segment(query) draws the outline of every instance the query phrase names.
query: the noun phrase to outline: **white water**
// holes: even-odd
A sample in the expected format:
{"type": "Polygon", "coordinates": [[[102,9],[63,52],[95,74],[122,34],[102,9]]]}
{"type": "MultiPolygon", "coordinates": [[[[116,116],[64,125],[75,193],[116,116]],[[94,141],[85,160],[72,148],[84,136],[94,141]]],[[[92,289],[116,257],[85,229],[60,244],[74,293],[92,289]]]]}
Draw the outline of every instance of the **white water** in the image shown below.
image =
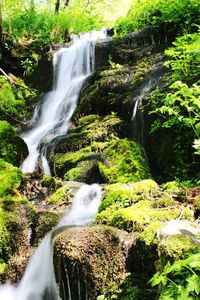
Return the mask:
{"type": "Polygon", "coordinates": [[[48,300],[58,300],[60,299],[55,279],[53,263],[53,255],[52,238],[68,226],[81,225],[85,225],[91,223],[94,219],[98,209],[101,199],[101,188],[96,184],[90,185],[83,185],[79,190],[76,195],[71,208],[68,212],[64,214],[58,226],[48,233],[32,257],[21,281],[17,287],[7,286],[0,286],[0,300],[43,300],[45,294],[48,300]]]}
{"type": "Polygon", "coordinates": [[[79,94],[85,80],[94,71],[95,51],[95,44],[96,40],[105,38],[105,31],[92,31],[94,32],[84,34],[72,41],[72,45],[68,48],[62,48],[55,54],[53,59],[54,79],[53,90],[44,97],[43,102],[36,107],[32,120],[33,128],[21,135],[28,147],[29,154],[21,166],[21,170],[25,173],[34,172],[37,167],[38,162],[40,162],[43,173],[50,174],[50,170],[46,156],[47,149],[56,137],[66,134],[68,129],[70,120],[76,108],[79,94]]]}

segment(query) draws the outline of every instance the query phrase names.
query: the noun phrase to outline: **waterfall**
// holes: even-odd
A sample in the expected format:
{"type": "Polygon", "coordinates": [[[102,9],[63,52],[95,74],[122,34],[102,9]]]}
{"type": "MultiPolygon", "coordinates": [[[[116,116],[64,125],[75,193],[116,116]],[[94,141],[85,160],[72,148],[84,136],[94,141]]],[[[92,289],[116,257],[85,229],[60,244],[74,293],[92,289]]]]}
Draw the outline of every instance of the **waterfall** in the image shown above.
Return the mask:
{"type": "MultiPolygon", "coordinates": [[[[0,300],[60,300],[59,293],[55,278],[53,262],[53,251],[52,240],[55,235],[71,226],[77,226],[89,224],[93,221],[97,212],[101,199],[101,188],[96,184],[91,185],[83,185],[79,190],[76,195],[70,210],[63,215],[58,226],[48,233],[30,260],[23,277],[21,281],[17,287],[7,286],[0,286],[0,300]]],[[[71,297],[69,288],[69,299],[71,297]]]]}
{"type": "Polygon", "coordinates": [[[96,40],[105,38],[105,30],[82,34],[73,40],[70,47],[60,49],[53,57],[54,82],[52,91],[46,94],[42,102],[38,104],[35,110],[32,121],[32,127],[29,131],[22,134],[22,137],[28,146],[29,154],[22,164],[21,169],[23,173],[34,172],[39,164],[44,174],[50,175],[50,168],[46,156],[48,147],[51,147],[52,142],[55,138],[63,135],[67,132],[71,118],[76,108],[79,94],[82,87],[87,77],[91,75],[94,70],[95,54],[95,44],[96,40]]]}

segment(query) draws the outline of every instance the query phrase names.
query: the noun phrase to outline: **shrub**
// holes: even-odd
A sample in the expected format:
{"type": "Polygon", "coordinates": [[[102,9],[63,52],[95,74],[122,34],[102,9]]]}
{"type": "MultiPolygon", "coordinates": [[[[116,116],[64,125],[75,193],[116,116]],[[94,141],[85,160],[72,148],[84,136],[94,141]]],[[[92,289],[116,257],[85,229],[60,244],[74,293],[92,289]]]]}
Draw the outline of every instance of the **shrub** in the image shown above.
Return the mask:
{"type": "Polygon", "coordinates": [[[141,29],[145,27],[150,25],[159,26],[165,23],[171,31],[179,33],[184,32],[185,30],[189,32],[195,28],[194,23],[198,25],[200,21],[199,14],[200,5],[198,0],[169,0],[165,1],[159,0],[137,0],[134,1],[130,10],[125,18],[119,18],[116,25],[116,32],[121,35],[130,33],[135,30],[141,29]]]}

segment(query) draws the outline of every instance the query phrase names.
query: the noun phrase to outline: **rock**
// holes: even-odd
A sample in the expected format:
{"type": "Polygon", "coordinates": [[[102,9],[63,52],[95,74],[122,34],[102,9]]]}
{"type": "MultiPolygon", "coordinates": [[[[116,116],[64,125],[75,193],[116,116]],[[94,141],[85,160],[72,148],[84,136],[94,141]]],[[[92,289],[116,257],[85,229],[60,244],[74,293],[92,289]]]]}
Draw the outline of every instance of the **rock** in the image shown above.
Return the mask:
{"type": "Polygon", "coordinates": [[[179,202],[175,201],[172,196],[161,189],[156,183],[151,180],[145,180],[134,184],[122,185],[118,184],[105,187],[105,191],[103,195],[103,199],[100,205],[98,214],[96,218],[96,223],[111,225],[121,229],[127,230],[129,232],[138,232],[147,245],[152,243],[157,244],[158,242],[153,240],[156,236],[157,230],[164,226],[165,222],[180,217],[184,220],[192,221],[194,217],[194,213],[189,206],[182,207],[179,202]],[[155,232],[153,229],[154,226],[155,232]]]}
{"type": "Polygon", "coordinates": [[[71,228],[56,236],[54,240],[54,263],[56,272],[56,276],[60,291],[61,297],[69,294],[69,285],[72,299],[84,299],[87,297],[88,299],[95,300],[98,295],[104,294],[109,296],[116,291],[121,280],[126,277],[126,258],[128,254],[128,250],[132,244],[134,239],[124,232],[107,226],[91,226],[93,227],[77,228],[71,228]]]}
{"type": "Polygon", "coordinates": [[[12,194],[15,189],[19,188],[22,178],[22,174],[20,170],[16,167],[15,167],[8,163],[0,159],[0,183],[1,181],[0,190],[0,197],[6,195],[7,195],[10,193],[12,194]]]}
{"type": "Polygon", "coordinates": [[[14,128],[6,121],[0,121],[0,158],[1,158],[10,163],[18,167],[25,157],[28,155],[28,149],[26,144],[19,136],[16,132],[14,128]]]}
{"type": "Polygon", "coordinates": [[[118,182],[124,182],[141,180],[150,176],[147,159],[143,150],[136,142],[126,139],[112,139],[107,142],[92,142],[91,146],[86,147],[74,152],[69,152],[65,154],[57,153],[51,159],[54,164],[54,168],[59,176],[64,178],[66,180],[81,181],[79,182],[92,183],[97,182],[101,183],[106,182],[113,183],[118,182]]]}
{"type": "Polygon", "coordinates": [[[11,77],[13,81],[16,85],[13,86],[4,76],[0,76],[0,103],[1,101],[0,110],[1,114],[0,116],[0,120],[6,120],[15,126],[19,127],[20,129],[24,128],[26,124],[24,122],[25,117],[28,119],[30,116],[30,112],[32,115],[33,106],[35,106],[35,100],[38,95],[36,90],[30,88],[25,84],[23,80],[10,74],[9,76],[11,77]]]}

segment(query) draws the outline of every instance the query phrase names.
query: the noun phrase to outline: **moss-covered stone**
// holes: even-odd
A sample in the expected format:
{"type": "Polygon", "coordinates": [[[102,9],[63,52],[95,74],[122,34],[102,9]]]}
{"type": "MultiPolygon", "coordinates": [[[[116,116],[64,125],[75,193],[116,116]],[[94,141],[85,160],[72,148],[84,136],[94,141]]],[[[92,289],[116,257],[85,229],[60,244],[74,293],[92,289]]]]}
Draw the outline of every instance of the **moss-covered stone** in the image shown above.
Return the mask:
{"type": "Polygon", "coordinates": [[[32,227],[32,241],[31,241],[34,245],[38,245],[41,240],[51,229],[57,225],[60,217],[59,215],[53,212],[44,211],[44,212],[37,213],[33,224],[32,227]]]}
{"type": "Polygon", "coordinates": [[[98,142],[92,143],[92,145],[75,152],[71,152],[64,154],[59,153],[53,156],[54,164],[57,174],[67,180],[81,181],[86,183],[101,182],[99,183],[106,182],[111,183],[120,182],[124,183],[139,180],[150,177],[147,159],[143,150],[136,142],[126,139],[112,139],[107,142],[97,143],[98,142]]]}
{"type": "Polygon", "coordinates": [[[119,283],[125,278],[126,274],[125,262],[128,250],[134,239],[130,239],[127,234],[114,228],[103,226],[93,226],[95,227],[75,228],[70,228],[55,237],[54,242],[54,257],[56,273],[61,293],[61,296],[68,291],[68,287],[66,279],[66,271],[67,269],[71,291],[72,299],[78,299],[78,293],[79,293],[84,300],[87,292],[87,298],[94,300],[99,295],[105,294],[110,300],[110,296],[117,291],[119,283]],[[79,292],[77,288],[78,283],[80,287],[79,292]]]}
{"type": "MultiPolygon", "coordinates": [[[[106,115],[116,111],[119,116],[127,118],[127,117],[131,119],[134,104],[139,94],[144,99],[149,97],[149,92],[160,79],[163,75],[163,67],[162,65],[163,55],[148,55],[144,58],[142,52],[135,54],[136,52],[133,54],[134,58],[130,59],[125,62],[120,63],[119,58],[122,54],[121,49],[118,49],[117,55],[110,55],[108,65],[101,71],[97,71],[90,80],[90,82],[83,92],[80,97],[80,102],[76,112],[77,115],[96,113],[100,115],[106,115]],[[142,87],[146,86],[147,92],[142,94],[142,87]],[[150,75],[155,80],[149,81],[150,75]]],[[[131,45],[128,46],[127,53],[132,53],[131,45]]]]}
{"type": "Polygon", "coordinates": [[[27,113],[30,109],[30,106],[34,103],[33,98],[36,98],[36,92],[28,88],[21,79],[14,77],[12,77],[13,82],[15,82],[16,86],[11,85],[9,81],[3,76],[0,76],[0,107],[1,115],[0,119],[2,120],[6,120],[8,119],[14,123],[17,121],[14,119],[23,119],[26,115],[27,117],[27,113]],[[32,103],[28,101],[32,99],[32,103]]]}
{"type": "Polygon", "coordinates": [[[65,203],[67,206],[71,201],[69,199],[68,195],[69,187],[64,186],[56,190],[56,192],[52,195],[50,197],[48,201],[49,204],[58,204],[62,202],[66,202],[65,203]]]}
{"type": "Polygon", "coordinates": [[[176,181],[171,181],[169,182],[168,182],[162,185],[163,189],[167,191],[169,193],[178,193],[180,190],[180,183],[179,183],[176,181]]]}
{"type": "MultiPolygon", "coordinates": [[[[27,206],[21,205],[19,201],[13,197],[12,200],[12,209],[9,208],[2,205],[3,201],[2,202],[3,198],[1,198],[0,207],[0,261],[3,268],[0,275],[3,282],[7,273],[11,271],[9,267],[9,262],[13,255],[17,254],[17,256],[23,255],[24,248],[28,248],[29,244],[29,224],[27,216],[27,212],[29,209],[27,206]]],[[[11,277],[13,276],[9,277],[10,282],[14,282],[11,277]]],[[[14,276],[17,274],[13,275],[14,276]]]]}
{"type": "Polygon", "coordinates": [[[106,156],[105,163],[101,162],[99,164],[101,174],[105,182],[113,183],[120,182],[125,183],[129,182],[138,181],[150,177],[150,174],[147,159],[143,150],[136,142],[126,139],[119,139],[115,140],[111,140],[108,144],[106,148],[103,152],[106,156]]]}
{"type": "Polygon", "coordinates": [[[5,194],[12,193],[15,188],[16,190],[19,186],[21,182],[22,178],[22,174],[20,170],[16,167],[14,167],[10,164],[0,159],[0,183],[1,181],[0,188],[0,196],[2,196],[5,194]]]}
{"type": "Polygon", "coordinates": [[[163,225],[167,220],[177,219],[181,214],[183,219],[192,220],[194,215],[193,211],[188,208],[182,209],[178,202],[174,200],[171,196],[161,191],[159,195],[157,190],[154,195],[150,192],[146,194],[134,194],[134,189],[131,196],[130,192],[125,192],[125,196],[120,198],[117,193],[112,193],[105,198],[102,203],[98,214],[96,219],[98,223],[108,224],[119,228],[124,229],[130,232],[133,231],[143,232],[143,238],[145,242],[150,243],[153,239],[155,232],[152,232],[152,228],[148,226],[155,223],[158,230],[163,221],[163,225]],[[147,235],[151,235],[151,237],[147,235]]]}
{"type": "Polygon", "coordinates": [[[181,234],[179,235],[170,236],[166,239],[161,241],[158,245],[158,252],[161,259],[166,262],[169,260],[174,261],[178,259],[184,258],[190,253],[197,251],[199,251],[199,246],[193,242],[191,238],[187,235],[181,234]]]}
{"type": "Polygon", "coordinates": [[[28,153],[27,145],[25,143],[19,136],[16,132],[14,128],[6,121],[0,121],[0,158],[4,159],[4,160],[17,166],[19,166],[19,165],[22,160],[22,159],[26,157],[28,153]]]}
{"type": "Polygon", "coordinates": [[[150,196],[154,197],[158,194],[160,190],[159,187],[156,182],[151,179],[147,179],[138,182],[126,184],[122,184],[118,183],[116,184],[106,185],[104,189],[103,198],[101,203],[99,207],[99,212],[103,211],[104,210],[108,207],[114,204],[115,204],[120,207],[127,207],[132,205],[132,204],[150,197],[150,196]]]}
{"type": "Polygon", "coordinates": [[[87,116],[82,117],[75,121],[75,125],[70,128],[67,136],[60,141],[58,139],[58,143],[55,149],[56,152],[70,152],[80,150],[80,149],[90,145],[94,142],[103,142],[107,141],[111,138],[119,136],[124,130],[125,122],[124,122],[114,114],[113,115],[109,115],[105,117],[101,117],[97,115],[92,114],[87,116]]]}
{"type": "Polygon", "coordinates": [[[46,187],[52,192],[56,191],[58,188],[62,187],[62,181],[59,179],[58,178],[47,175],[44,175],[41,181],[42,186],[45,187],[46,187]]]}

